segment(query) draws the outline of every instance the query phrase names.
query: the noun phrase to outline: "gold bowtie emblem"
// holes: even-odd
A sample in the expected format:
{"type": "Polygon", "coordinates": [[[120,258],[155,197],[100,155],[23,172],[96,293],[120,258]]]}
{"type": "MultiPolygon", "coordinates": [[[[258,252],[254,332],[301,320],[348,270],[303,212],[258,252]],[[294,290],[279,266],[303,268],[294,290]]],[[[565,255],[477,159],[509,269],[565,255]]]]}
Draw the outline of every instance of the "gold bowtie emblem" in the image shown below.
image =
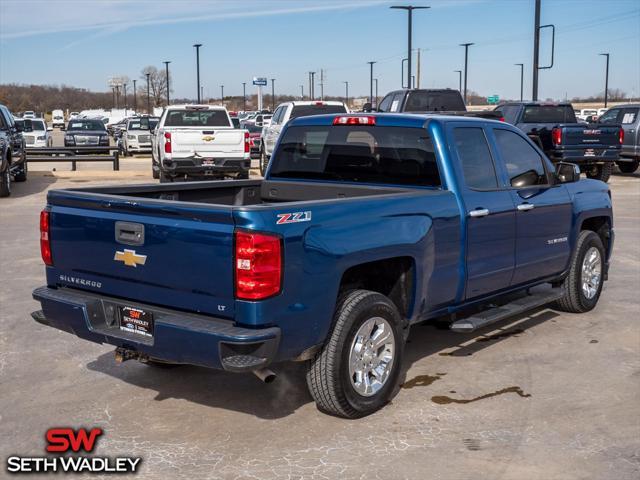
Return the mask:
{"type": "Polygon", "coordinates": [[[204,136],[203,139],[203,141],[213,141],[215,137],[211,136],[204,136]]]}
{"type": "Polygon", "coordinates": [[[148,256],[136,254],[135,250],[124,249],[124,251],[115,251],[114,261],[121,261],[127,266],[131,266],[137,268],[137,265],[144,265],[148,256]]]}

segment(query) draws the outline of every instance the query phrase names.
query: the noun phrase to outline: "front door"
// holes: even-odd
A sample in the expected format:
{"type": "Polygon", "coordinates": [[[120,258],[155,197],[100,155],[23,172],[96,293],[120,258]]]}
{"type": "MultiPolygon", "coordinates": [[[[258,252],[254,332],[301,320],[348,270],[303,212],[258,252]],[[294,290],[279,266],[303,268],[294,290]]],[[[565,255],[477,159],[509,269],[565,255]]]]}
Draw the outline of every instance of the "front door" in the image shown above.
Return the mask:
{"type": "Polygon", "coordinates": [[[572,203],[565,186],[555,183],[550,172],[551,166],[527,139],[515,132],[500,128],[494,128],[495,143],[501,160],[506,169],[506,174],[511,188],[510,193],[516,209],[516,249],[515,270],[511,284],[515,286],[559,273],[567,267],[571,252],[569,237],[572,223],[572,203]]]}

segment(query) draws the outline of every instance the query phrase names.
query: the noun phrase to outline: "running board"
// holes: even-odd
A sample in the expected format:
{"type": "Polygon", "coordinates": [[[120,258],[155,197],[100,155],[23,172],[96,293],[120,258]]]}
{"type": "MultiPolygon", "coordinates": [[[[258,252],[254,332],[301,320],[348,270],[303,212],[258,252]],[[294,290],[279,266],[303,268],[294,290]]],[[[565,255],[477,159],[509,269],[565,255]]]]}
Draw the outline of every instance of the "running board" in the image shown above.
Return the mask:
{"type": "Polygon", "coordinates": [[[534,293],[517,299],[507,304],[498,307],[494,307],[478,313],[469,317],[456,321],[450,325],[450,329],[456,332],[463,333],[468,333],[473,332],[483,327],[522,313],[550,303],[559,299],[562,295],[560,288],[555,288],[550,292],[534,293]]]}

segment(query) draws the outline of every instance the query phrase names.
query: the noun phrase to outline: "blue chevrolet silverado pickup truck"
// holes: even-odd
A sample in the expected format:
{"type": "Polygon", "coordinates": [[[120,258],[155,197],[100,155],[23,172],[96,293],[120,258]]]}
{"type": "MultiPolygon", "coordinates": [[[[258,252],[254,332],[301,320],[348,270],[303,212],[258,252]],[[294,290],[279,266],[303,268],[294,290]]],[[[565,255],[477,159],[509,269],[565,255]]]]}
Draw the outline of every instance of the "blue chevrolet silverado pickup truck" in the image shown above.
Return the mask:
{"type": "Polygon", "coordinates": [[[561,163],[555,167],[525,134],[508,124],[491,120],[430,115],[383,114],[300,117],[285,126],[264,180],[223,181],[51,190],[41,217],[41,253],[46,266],[46,285],[32,292],[43,308],[32,315],[37,322],[75,334],[82,339],[116,346],[116,359],[192,364],[238,372],[252,371],[265,380],[273,379],[269,364],[284,361],[306,361],[308,387],[320,410],[343,417],[360,417],[380,409],[397,390],[405,343],[410,325],[432,319],[450,318],[452,331],[470,332],[513,315],[551,303],[558,309],[577,313],[591,310],[597,303],[607,272],[613,243],[612,202],[608,186],[599,180],[581,179],[574,164],[561,163]]]}

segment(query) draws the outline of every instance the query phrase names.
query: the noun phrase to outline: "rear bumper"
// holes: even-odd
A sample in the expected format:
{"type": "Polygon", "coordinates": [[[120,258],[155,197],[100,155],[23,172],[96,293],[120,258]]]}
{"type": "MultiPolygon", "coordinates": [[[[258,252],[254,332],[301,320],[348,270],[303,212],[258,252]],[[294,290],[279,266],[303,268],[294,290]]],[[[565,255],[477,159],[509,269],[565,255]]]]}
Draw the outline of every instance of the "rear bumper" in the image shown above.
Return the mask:
{"type": "Polygon", "coordinates": [[[573,150],[558,150],[550,152],[549,155],[550,159],[554,162],[567,162],[579,164],[597,164],[609,162],[614,162],[619,159],[621,151],[619,148],[603,148],[594,147],[592,150],[594,155],[585,155],[586,151],[585,149],[573,150]]]}
{"type": "Polygon", "coordinates": [[[166,174],[175,176],[186,175],[196,176],[219,175],[223,175],[229,173],[244,173],[249,171],[251,160],[250,158],[215,158],[211,160],[213,164],[203,165],[203,161],[207,161],[207,159],[202,157],[190,157],[188,158],[180,158],[164,159],[162,163],[162,169],[166,174]]]}
{"type": "Polygon", "coordinates": [[[249,371],[266,366],[275,358],[280,340],[280,329],[276,327],[251,329],[235,326],[232,321],[213,317],[186,313],[66,288],[58,289],[40,287],[33,291],[33,298],[41,303],[42,310],[31,315],[39,323],[71,333],[83,339],[102,344],[106,343],[132,351],[143,356],[168,362],[191,364],[237,372],[249,371]],[[153,338],[120,330],[118,314],[120,306],[132,306],[152,313],[154,318],[153,338]]]}

